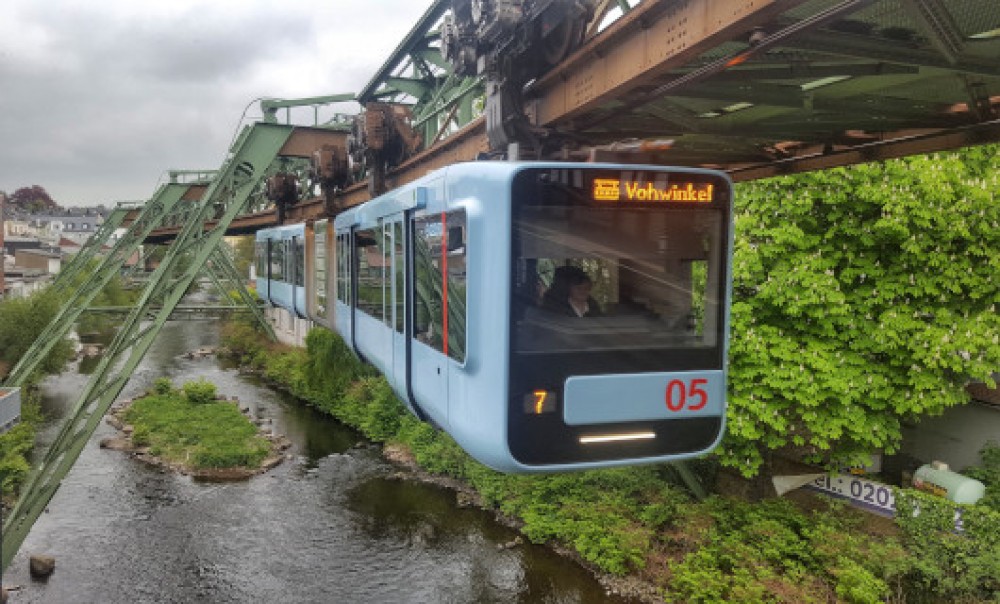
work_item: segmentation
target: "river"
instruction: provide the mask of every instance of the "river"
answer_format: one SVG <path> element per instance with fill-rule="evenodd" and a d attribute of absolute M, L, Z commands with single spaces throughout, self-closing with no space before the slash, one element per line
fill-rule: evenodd
<path fill-rule="evenodd" d="M 488 512 L 457 506 L 454 493 L 438 487 L 393 479 L 395 469 L 356 433 L 285 395 L 221 365 L 215 358 L 185 359 L 184 352 L 218 344 L 218 329 L 213 322 L 169 322 L 122 394 L 133 397 L 164 375 L 178 384 L 202 377 L 216 384 L 221 395 L 236 396 L 259 417 L 272 419 L 274 431 L 289 436 L 291 458 L 264 475 L 232 484 L 203 482 L 154 469 L 120 452 L 99 449 L 99 440 L 116 432 L 102 423 L 5 574 L 3 584 L 21 586 L 11 594 L 11 603 L 272 603 L 513 602 L 580 603 L 617 602 L 585 570 L 545 548 L 526 544 L 512 544 L 518 533 L 496 523 Z M 43 409 L 51 419 L 39 436 L 46 443 L 56 436 L 58 420 L 71 408 L 88 377 L 75 368 L 45 381 Z M 29 578 L 27 556 L 33 552 L 55 556 L 57 569 L 46 581 Z"/>

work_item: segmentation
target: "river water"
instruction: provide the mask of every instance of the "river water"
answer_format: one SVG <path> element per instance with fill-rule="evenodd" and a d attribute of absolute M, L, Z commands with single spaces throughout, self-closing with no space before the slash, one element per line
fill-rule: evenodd
<path fill-rule="evenodd" d="M 272 471 L 246 481 L 227 483 L 202 482 L 154 469 L 121 452 L 100 450 L 99 440 L 116 432 L 102 423 L 45 512 L 37 522 L 4 577 L 4 584 L 21 586 L 9 600 L 16 603 L 308 603 L 533 602 L 566 603 L 617 602 L 582 568 L 542 547 L 523 544 L 508 546 L 518 534 L 495 523 L 489 513 L 457 506 L 452 492 L 431 486 L 392 479 L 394 469 L 356 433 L 284 395 L 220 365 L 216 358 L 186 359 L 181 355 L 202 346 L 217 346 L 218 330 L 212 322 L 169 322 L 122 394 L 130 397 L 148 388 L 157 377 L 168 376 L 177 384 L 202 377 L 216 384 L 221 395 L 236 396 L 258 416 L 272 419 L 275 432 L 287 435 L 293 443 L 290 458 Z M 44 410 L 52 419 L 39 436 L 46 443 L 55 438 L 58 419 L 72 407 L 87 378 L 76 370 L 48 379 L 44 389 Z M 56 557 L 56 572 L 45 581 L 29 578 L 27 557 L 34 552 Z"/>

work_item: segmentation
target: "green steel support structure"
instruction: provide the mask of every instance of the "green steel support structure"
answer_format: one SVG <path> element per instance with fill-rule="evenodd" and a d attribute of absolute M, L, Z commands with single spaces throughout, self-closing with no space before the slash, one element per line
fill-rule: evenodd
<path fill-rule="evenodd" d="M 276 340 L 276 336 L 270 323 L 267 319 L 259 302 L 251 296 L 244 284 L 245 279 L 241 276 L 236 268 L 227 246 L 219 246 L 211 256 L 206 267 L 208 275 L 218 289 L 223 299 L 228 300 L 230 293 L 235 292 L 239 297 L 239 302 L 251 312 L 271 340 Z"/>
<path fill-rule="evenodd" d="M 66 265 L 62 267 L 53 284 L 53 288 L 62 289 L 71 285 L 82 271 L 86 271 L 94 258 L 98 255 L 100 251 L 112 238 L 115 231 L 120 228 L 129 212 L 136 204 L 119 203 L 102 225 L 87 241 Z"/>
<path fill-rule="evenodd" d="M 150 201 L 146 203 L 124 236 L 119 239 L 91 275 L 73 291 L 69 291 L 75 279 L 68 275 L 60 278 L 62 288 L 68 297 L 56 315 L 8 375 L 5 384 L 9 386 L 20 386 L 74 326 L 78 318 L 114 276 L 118 275 L 126 262 L 139 249 L 147 235 L 160 224 L 164 216 L 168 214 L 187 191 L 190 185 L 168 184 L 160 187 Z M 90 254 L 84 261 L 70 263 L 75 267 L 73 275 L 79 275 L 91 261 L 95 254 Z M 100 242 L 86 247 L 98 251 L 108 237 L 104 236 Z M 123 222 L 118 220 L 118 227 Z"/>
<path fill-rule="evenodd" d="M 124 387 L 163 326 L 205 264 L 223 242 L 224 234 L 235 217 L 243 213 L 247 200 L 264 177 L 293 131 L 291 126 L 258 123 L 244 129 L 235 143 L 223 168 L 194 208 L 180 233 L 152 277 L 132 312 L 123 321 L 116 337 L 106 352 L 56 439 L 26 481 L 20 498 L 4 524 L 2 543 L 2 568 L 7 567 L 35 521 L 42 512 L 73 465 L 98 424 Z M 153 321 L 146 321 L 150 308 L 158 308 Z"/>

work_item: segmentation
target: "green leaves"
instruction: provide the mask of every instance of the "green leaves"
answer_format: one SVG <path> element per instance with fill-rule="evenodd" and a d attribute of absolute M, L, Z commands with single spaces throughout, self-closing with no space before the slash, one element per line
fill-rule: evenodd
<path fill-rule="evenodd" d="M 728 435 L 719 457 L 749 477 L 759 472 L 766 451 L 791 448 L 812 461 L 836 465 L 878 448 L 893 449 L 899 445 L 901 418 L 937 413 L 968 400 L 962 386 L 970 379 L 987 380 L 1000 364 L 1000 320 L 994 303 L 1000 299 L 1000 209 L 995 197 L 1000 185 L 996 146 L 857 166 L 738 185 L 730 362 L 730 405 Z"/>

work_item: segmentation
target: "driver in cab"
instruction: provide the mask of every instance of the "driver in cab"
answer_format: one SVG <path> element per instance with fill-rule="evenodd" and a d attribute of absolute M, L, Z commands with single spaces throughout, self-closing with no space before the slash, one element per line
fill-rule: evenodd
<path fill-rule="evenodd" d="M 602 312 L 596 300 L 590 295 L 593 287 L 593 282 L 583 269 L 573 266 L 563 266 L 556 268 L 551 287 L 543 294 L 542 307 L 547 310 L 561 315 L 580 317 L 588 317 L 601 316 Z"/>

